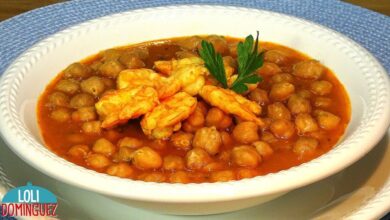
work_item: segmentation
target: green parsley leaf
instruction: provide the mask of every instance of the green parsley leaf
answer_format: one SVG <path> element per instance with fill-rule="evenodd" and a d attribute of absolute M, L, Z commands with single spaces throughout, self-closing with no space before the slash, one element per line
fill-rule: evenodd
<path fill-rule="evenodd" d="M 216 79 L 221 83 L 224 88 L 227 88 L 227 81 L 223 61 L 221 54 L 215 52 L 215 50 L 212 44 L 202 39 L 201 44 L 201 48 L 199 51 L 200 56 L 201 56 L 205 63 L 206 68 L 208 69 L 215 79 Z"/>
<path fill-rule="evenodd" d="M 258 54 L 258 41 L 259 33 L 257 30 L 257 35 L 255 43 L 252 35 L 247 36 L 244 42 L 240 42 L 237 46 L 238 75 L 236 80 L 232 84 L 230 89 L 238 93 L 243 93 L 248 90 L 248 86 L 245 84 L 255 84 L 261 81 L 263 79 L 254 72 L 263 65 L 263 52 Z M 211 74 L 216 79 L 222 84 L 223 88 L 228 88 L 226 75 L 221 54 L 215 52 L 214 46 L 210 43 L 202 39 L 201 46 L 199 51 L 200 57 L 204 60 L 206 68 L 208 69 Z"/>
<path fill-rule="evenodd" d="M 244 93 L 248 88 L 244 83 L 250 84 L 254 84 L 261 81 L 263 79 L 254 72 L 263 65 L 263 52 L 258 53 L 258 39 L 259 33 L 257 30 L 257 35 L 255 43 L 253 44 L 254 40 L 252 35 L 247 36 L 244 42 L 240 42 L 237 46 L 238 73 L 238 78 L 232 83 L 231 89 L 238 93 Z"/>

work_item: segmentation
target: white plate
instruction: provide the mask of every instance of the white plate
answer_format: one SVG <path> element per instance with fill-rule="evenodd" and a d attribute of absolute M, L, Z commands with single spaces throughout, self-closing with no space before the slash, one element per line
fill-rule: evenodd
<path fill-rule="evenodd" d="M 167 213 L 182 213 L 193 214 L 225 212 L 247 207 L 263 202 L 292 190 L 324 178 L 341 170 L 359 159 L 375 146 L 387 129 L 390 118 L 390 88 L 385 71 L 375 59 L 368 52 L 351 40 L 331 30 L 303 20 L 271 12 L 240 8 L 205 6 L 172 6 L 131 11 L 101 18 L 69 28 L 46 39 L 29 49 L 11 64 L 4 74 L 0 86 L 0 131 L 12 150 L 32 166 L 53 177 L 67 183 L 107 195 L 148 208 Z M 31 109 L 35 108 L 38 95 L 53 76 L 70 63 L 103 49 L 118 45 L 168 37 L 212 33 L 239 37 L 251 33 L 260 28 L 262 40 L 273 41 L 299 50 L 319 60 L 336 72 L 339 79 L 345 86 L 350 95 L 353 114 L 344 138 L 336 147 L 326 154 L 307 163 L 276 173 L 254 178 L 223 183 L 183 184 L 146 183 L 141 181 L 132 181 L 97 173 L 75 165 L 58 157 L 43 146 L 37 126 L 35 114 L 31 114 Z"/>
<path fill-rule="evenodd" d="M 376 219 L 382 217 L 390 210 L 390 129 L 383 139 L 372 151 L 359 161 L 343 171 L 323 180 L 289 193 L 270 202 L 240 211 L 216 215 L 206 216 L 210 220 L 229 220 L 244 219 L 248 220 L 255 219 L 300 219 L 315 219 L 319 220 L 326 219 Z M 59 199 L 59 218 L 64 219 L 78 219 L 87 220 L 112 219 L 114 216 L 116 220 L 135 219 L 156 219 L 163 220 L 168 219 L 172 220 L 187 219 L 204 219 L 204 216 L 178 216 L 162 215 L 124 205 L 98 194 L 80 189 L 58 181 L 45 175 L 29 166 L 15 155 L 5 146 L 4 142 L 0 139 L 0 162 L 4 169 L 2 174 L 0 166 L 0 180 L 6 178 L 15 186 L 25 185 L 27 181 L 32 181 L 34 185 L 44 186 L 56 194 Z M 2 186 L 0 184 L 0 195 Z"/>

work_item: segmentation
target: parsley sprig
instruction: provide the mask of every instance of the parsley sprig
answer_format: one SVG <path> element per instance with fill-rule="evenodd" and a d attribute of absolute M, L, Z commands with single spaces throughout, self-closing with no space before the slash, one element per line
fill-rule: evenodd
<path fill-rule="evenodd" d="M 238 75 L 231 87 L 229 88 L 238 93 L 243 93 L 248 90 L 248 86 L 245 84 L 254 84 L 261 81 L 263 79 L 254 72 L 263 65 L 263 52 L 259 53 L 258 50 L 258 40 L 259 32 L 257 30 L 256 40 L 254 44 L 254 39 L 252 35 L 247 36 L 244 42 L 240 42 L 237 46 Z M 227 88 L 227 81 L 225 71 L 221 54 L 215 52 L 215 50 L 212 44 L 206 41 L 202 40 L 201 45 L 202 47 L 199 51 L 200 55 L 205 62 L 205 65 L 213 76 L 221 83 L 224 88 Z"/>
<path fill-rule="evenodd" d="M 212 44 L 204 40 L 202 40 L 201 44 L 202 48 L 199 51 L 199 53 L 202 58 L 205 62 L 205 65 L 207 69 L 208 69 L 215 79 L 216 79 L 221 83 L 224 88 L 228 88 L 227 81 L 223 61 L 221 54 L 215 52 L 215 50 Z"/>

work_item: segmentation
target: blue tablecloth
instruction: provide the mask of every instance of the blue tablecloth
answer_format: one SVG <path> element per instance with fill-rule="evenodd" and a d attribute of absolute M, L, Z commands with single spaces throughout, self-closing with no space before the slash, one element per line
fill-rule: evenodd
<path fill-rule="evenodd" d="M 95 18 L 111 14 L 139 8 L 160 6 L 178 4 L 199 4 L 228 5 L 262 9 L 279 12 L 310 20 L 319 23 L 342 33 L 359 43 L 371 52 L 382 64 L 390 73 L 390 17 L 353 5 L 334 0 L 319 1 L 309 0 L 258 0 L 254 1 L 244 0 L 186 0 L 182 1 L 176 0 L 142 0 L 138 1 L 122 0 L 77 0 L 53 5 L 28 12 L 4 21 L 0 23 L 0 76 L 6 68 L 18 55 L 38 41 L 52 34 L 75 24 Z"/>

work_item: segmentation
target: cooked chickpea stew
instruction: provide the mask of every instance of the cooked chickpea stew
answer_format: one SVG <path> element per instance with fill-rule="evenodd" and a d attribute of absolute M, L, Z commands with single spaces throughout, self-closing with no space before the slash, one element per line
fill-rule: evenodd
<path fill-rule="evenodd" d="M 71 64 L 47 86 L 38 103 L 38 120 L 42 135 L 47 147 L 58 155 L 78 165 L 114 176 L 152 182 L 185 183 L 217 182 L 243 179 L 280 171 L 309 161 L 327 152 L 336 144 L 343 134 L 350 119 L 350 103 L 345 90 L 333 73 L 319 62 L 290 48 L 269 42 L 260 42 L 259 51 L 264 51 L 264 64 L 254 72 L 263 79 L 260 83 L 247 84 L 248 90 L 241 95 L 224 87 L 212 76 L 199 54 L 201 40 L 209 41 L 222 56 L 228 86 L 238 77 L 237 45 L 242 39 L 212 35 L 185 37 L 161 40 L 105 50 L 82 61 Z"/>

